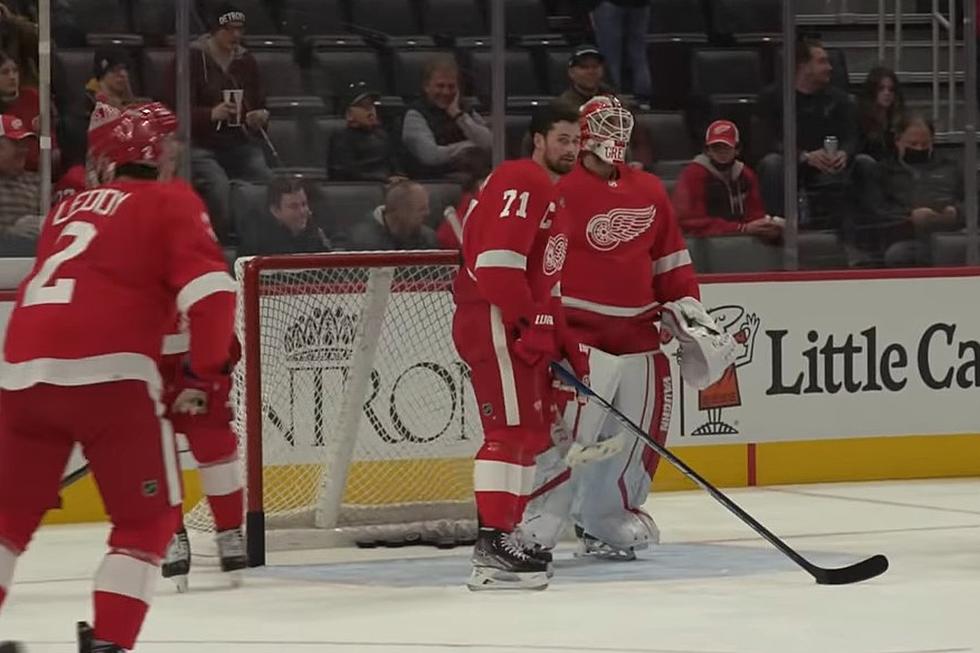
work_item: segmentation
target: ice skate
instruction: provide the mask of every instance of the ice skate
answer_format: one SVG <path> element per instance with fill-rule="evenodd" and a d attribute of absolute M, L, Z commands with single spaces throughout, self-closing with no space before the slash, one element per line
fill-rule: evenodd
<path fill-rule="evenodd" d="M 95 644 L 92 626 L 85 622 L 78 622 L 77 627 L 78 653 L 126 653 L 124 649 L 113 644 Z"/>
<path fill-rule="evenodd" d="M 242 576 L 241 571 L 247 567 L 248 563 L 243 532 L 241 528 L 228 529 L 230 530 L 221 531 L 216 534 L 216 540 L 220 562 L 221 570 L 229 575 L 233 586 L 237 587 L 242 584 Z"/>
<path fill-rule="evenodd" d="M 491 529 L 481 529 L 473 553 L 473 570 L 467 585 L 471 591 L 487 590 L 516 589 L 543 590 L 548 586 L 547 564 L 543 559 L 530 555 L 518 534 Z"/>
<path fill-rule="evenodd" d="M 552 578 L 554 574 L 553 567 L 553 555 L 550 549 L 548 549 L 536 543 L 519 530 L 515 532 L 526 554 L 532 558 L 543 562 L 546 566 L 546 574 L 548 579 Z"/>
<path fill-rule="evenodd" d="M 0 643 L 0 653 L 26 653 L 26 649 L 20 643 L 7 641 Z"/>
<path fill-rule="evenodd" d="M 581 526 L 575 525 L 575 532 L 578 539 L 578 546 L 574 554 L 575 558 L 591 558 L 612 561 L 632 561 L 636 559 L 634 548 L 618 548 L 602 541 L 586 532 Z"/>
<path fill-rule="evenodd" d="M 188 578 L 191 565 L 191 552 L 190 545 L 186 530 L 182 529 L 173 536 L 168 548 L 165 558 L 161 567 L 162 576 L 173 580 L 179 593 L 185 593 L 188 589 Z"/>

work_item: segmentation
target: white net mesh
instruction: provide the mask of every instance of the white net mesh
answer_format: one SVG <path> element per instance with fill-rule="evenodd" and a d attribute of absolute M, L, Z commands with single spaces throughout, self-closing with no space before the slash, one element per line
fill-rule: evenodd
<path fill-rule="evenodd" d="M 247 366 L 258 365 L 262 387 L 261 416 L 263 456 L 264 507 L 268 532 L 284 529 L 318 529 L 342 534 L 340 541 L 426 541 L 446 544 L 473 539 L 476 528 L 472 491 L 472 458 L 480 442 L 480 426 L 466 368 L 456 355 L 451 336 L 453 264 L 413 264 L 382 267 L 342 266 L 343 256 L 326 255 L 308 268 L 297 270 L 270 269 L 259 272 L 260 361 L 242 359 L 235 378 L 236 429 L 244 455 L 246 441 L 244 372 Z M 187 527 L 207 531 L 214 527 L 204 500 L 186 518 Z M 240 260 L 236 272 L 241 284 L 243 264 Z M 242 314 L 237 321 L 244 342 Z"/>

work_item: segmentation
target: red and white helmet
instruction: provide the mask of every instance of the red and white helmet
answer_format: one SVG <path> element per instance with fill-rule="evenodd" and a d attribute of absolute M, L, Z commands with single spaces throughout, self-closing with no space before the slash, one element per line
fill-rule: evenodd
<path fill-rule="evenodd" d="M 630 141 L 634 120 L 632 114 L 624 108 L 617 97 L 600 95 L 592 98 L 580 108 L 581 146 L 584 151 L 590 151 L 607 163 L 614 164 L 625 161 L 627 147 Z"/>
<path fill-rule="evenodd" d="M 133 163 L 156 166 L 164 153 L 164 144 L 168 137 L 176 132 L 178 123 L 175 114 L 162 103 L 155 102 L 127 107 L 117 116 L 109 115 L 104 123 L 89 130 L 89 155 L 117 166 Z"/>

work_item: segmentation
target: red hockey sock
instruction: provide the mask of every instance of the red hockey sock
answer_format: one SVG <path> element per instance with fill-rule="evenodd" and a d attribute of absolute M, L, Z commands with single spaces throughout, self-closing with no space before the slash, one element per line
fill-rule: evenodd
<path fill-rule="evenodd" d="M 94 598 L 94 639 L 110 642 L 125 649 L 133 649 L 149 607 L 159 570 L 156 564 L 117 551 L 108 553 L 96 575 Z"/>
<path fill-rule="evenodd" d="M 534 480 L 534 455 L 526 452 L 524 442 L 526 435 L 524 428 L 509 428 L 485 434 L 485 443 L 477 453 L 474 470 L 474 485 L 477 510 L 481 526 L 511 532 L 521 520 Z"/>
<path fill-rule="evenodd" d="M 241 527 L 243 520 L 243 491 L 240 489 L 229 494 L 216 496 L 208 496 L 208 500 L 213 516 L 217 532 Z"/>

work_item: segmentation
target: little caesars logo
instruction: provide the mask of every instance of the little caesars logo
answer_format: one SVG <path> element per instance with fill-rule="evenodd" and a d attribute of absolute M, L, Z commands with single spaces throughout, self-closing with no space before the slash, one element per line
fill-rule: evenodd
<path fill-rule="evenodd" d="M 600 251 L 609 251 L 616 248 L 622 243 L 628 242 L 633 240 L 645 232 L 653 223 L 657 212 L 655 206 L 651 205 L 647 207 L 629 209 L 619 208 L 612 209 L 606 214 L 599 214 L 590 219 L 586 228 L 587 241 L 596 249 Z"/>
<path fill-rule="evenodd" d="M 742 406 L 738 369 L 753 362 L 756 337 L 759 331 L 760 320 L 757 315 L 749 313 L 741 306 L 730 305 L 713 308 L 707 312 L 715 319 L 716 323 L 725 333 L 729 333 L 740 347 L 735 361 L 714 384 L 698 392 L 698 410 L 706 414 L 706 421 L 690 432 L 691 436 L 716 435 L 736 435 L 739 431 L 734 425 L 723 419 L 723 409 Z"/>

